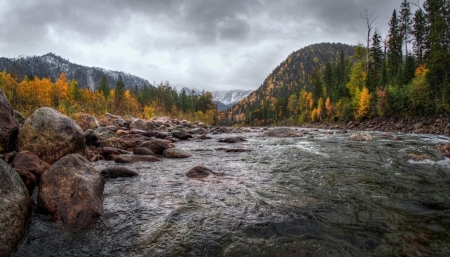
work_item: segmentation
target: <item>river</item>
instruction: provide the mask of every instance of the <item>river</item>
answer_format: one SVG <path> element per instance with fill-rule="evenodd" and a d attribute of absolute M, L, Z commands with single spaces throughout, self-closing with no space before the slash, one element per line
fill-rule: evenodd
<path fill-rule="evenodd" d="M 237 135 L 245 137 L 248 141 L 231 145 L 217 142 L 219 138 L 234 136 L 229 134 L 214 135 L 212 140 L 176 142 L 176 147 L 193 152 L 193 157 L 186 159 L 167 159 L 154 163 L 125 164 L 140 173 L 139 177 L 110 179 L 106 181 L 104 193 L 104 214 L 94 229 L 83 230 L 71 229 L 59 223 L 53 223 L 48 215 L 39 213 L 34 205 L 27 233 L 13 256 L 450 256 L 450 159 L 441 157 L 432 147 L 437 143 L 450 141 L 448 137 L 431 135 L 397 134 L 403 141 L 386 140 L 379 132 L 369 132 L 375 139 L 371 142 L 347 141 L 349 134 L 331 134 L 310 130 L 309 135 L 298 138 L 265 138 L 258 132 Z M 225 175 L 208 177 L 201 180 L 187 178 L 184 173 L 199 164 Z M 240 153 L 227 153 L 218 147 L 242 147 L 253 151 Z M 428 160 L 414 161 L 407 158 L 410 153 L 431 156 Z M 93 163 L 99 170 L 114 163 L 106 161 Z"/>

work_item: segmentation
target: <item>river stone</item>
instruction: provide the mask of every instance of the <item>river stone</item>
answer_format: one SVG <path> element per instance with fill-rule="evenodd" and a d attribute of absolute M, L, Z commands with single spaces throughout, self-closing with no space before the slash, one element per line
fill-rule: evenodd
<path fill-rule="evenodd" d="M 187 140 L 188 138 L 192 138 L 192 136 L 185 133 L 181 131 L 175 130 L 171 132 L 172 137 L 179 138 L 177 139 L 183 140 Z"/>
<path fill-rule="evenodd" d="M 129 123 L 128 123 L 120 116 L 115 115 L 107 113 L 103 118 L 101 121 L 101 125 L 105 125 L 122 126 L 128 126 Z"/>
<path fill-rule="evenodd" d="M 137 134 L 147 137 L 151 137 L 156 135 L 156 133 L 151 131 L 147 131 L 136 129 L 131 129 L 129 132 L 129 134 Z"/>
<path fill-rule="evenodd" d="M 148 137 L 143 136 L 139 134 L 128 134 L 130 135 L 121 136 L 120 138 L 121 140 L 125 145 L 127 149 L 132 149 L 144 142 L 150 140 L 150 138 Z"/>
<path fill-rule="evenodd" d="M 121 149 L 125 150 L 126 149 L 126 145 L 125 144 L 122 140 L 123 139 L 117 138 L 107 138 L 109 139 L 103 140 L 101 141 L 100 146 L 103 147 L 109 147 Z"/>
<path fill-rule="evenodd" d="M 171 148 L 164 150 L 163 155 L 167 158 L 187 158 L 192 157 L 192 154 L 189 152 L 181 149 L 175 148 Z"/>
<path fill-rule="evenodd" d="M 85 136 L 86 143 L 89 147 L 91 145 L 95 146 L 99 146 L 100 144 L 100 140 L 98 136 L 93 129 L 87 129 L 87 130 L 83 132 L 84 138 Z"/>
<path fill-rule="evenodd" d="M 115 158 L 115 156 L 117 156 L 123 154 L 128 154 L 129 152 L 122 149 L 115 148 L 111 147 L 102 147 L 100 151 L 100 153 L 104 159 L 111 160 Z"/>
<path fill-rule="evenodd" d="M 186 175 L 189 178 L 194 178 L 198 179 L 207 177 L 212 174 L 213 174 L 212 170 L 209 169 L 209 168 L 202 166 L 196 166 L 187 172 Z"/>
<path fill-rule="evenodd" d="M 105 178 L 109 178 L 126 177 L 132 177 L 140 175 L 137 172 L 126 167 L 120 166 L 109 166 L 107 167 L 101 171 L 101 175 Z"/>
<path fill-rule="evenodd" d="M 130 129 L 136 129 L 145 131 L 149 129 L 148 128 L 146 121 L 142 119 L 134 119 L 130 124 Z"/>
<path fill-rule="evenodd" d="M 358 132 L 353 134 L 348 137 L 348 140 L 359 141 L 371 141 L 373 140 L 372 136 L 368 133 L 364 132 Z"/>
<path fill-rule="evenodd" d="M 139 145 L 140 148 L 146 148 L 150 150 L 156 154 L 160 154 L 159 155 L 163 154 L 163 151 L 167 149 L 175 147 L 170 142 L 170 141 L 159 139 L 151 139 L 153 140 L 146 141 Z"/>
<path fill-rule="evenodd" d="M 203 135 L 207 134 L 207 131 L 203 128 L 196 128 L 189 131 L 190 134 L 199 134 Z"/>
<path fill-rule="evenodd" d="M 89 161 L 79 154 L 69 154 L 53 164 L 41 177 L 40 185 L 37 199 L 38 207 L 51 215 L 53 221 L 61 221 L 70 226 L 78 228 L 87 228 L 93 225 L 97 222 L 103 211 L 103 200 L 104 180 L 101 175 L 101 173 L 92 166 Z"/>
<path fill-rule="evenodd" d="M 123 154 L 115 157 L 114 160 L 117 163 L 128 163 L 147 162 L 153 162 L 160 161 L 157 157 L 150 155 L 139 155 L 127 154 Z"/>
<path fill-rule="evenodd" d="M 237 152 L 235 153 L 244 152 L 249 152 L 253 151 L 251 149 L 237 148 L 228 148 L 230 149 L 226 149 L 225 152 Z"/>
<path fill-rule="evenodd" d="M 33 174 L 37 179 L 37 183 L 44 172 L 50 168 L 50 164 L 42 160 L 36 155 L 33 153 L 29 151 L 22 151 L 17 154 L 10 165 L 17 170 L 22 170 L 27 171 Z"/>
<path fill-rule="evenodd" d="M 220 139 L 219 138 L 218 142 L 229 143 L 235 143 L 247 141 L 244 137 L 238 136 L 236 137 L 232 137 Z"/>
<path fill-rule="evenodd" d="M 17 136 L 19 132 L 19 123 L 14 116 L 14 112 L 9 103 L 4 92 L 0 88 L 0 153 L 5 152 L 11 151 L 16 149 Z"/>
<path fill-rule="evenodd" d="M 137 147 L 133 149 L 133 154 L 140 155 L 151 155 L 156 156 L 156 154 L 150 150 L 146 148 Z"/>
<path fill-rule="evenodd" d="M 85 131 L 88 129 L 92 129 L 94 130 L 101 125 L 99 123 L 97 119 L 97 118 L 85 113 L 76 113 L 74 119 L 77 122 L 84 132 Z"/>
<path fill-rule="evenodd" d="M 273 129 L 268 130 L 264 132 L 263 132 L 262 136 L 265 137 L 300 137 L 302 136 L 300 132 L 294 129 L 290 128 L 275 128 Z"/>
<path fill-rule="evenodd" d="M 11 256 L 13 252 L 26 232 L 26 224 L 31 208 L 31 200 L 28 191 L 18 173 L 0 158 L 0 240 L 0 256 Z"/>
<path fill-rule="evenodd" d="M 116 132 L 111 130 L 106 127 L 98 127 L 95 131 L 95 132 L 100 140 L 106 140 L 110 138 L 116 138 L 120 137 L 115 133 Z"/>
<path fill-rule="evenodd" d="M 22 114 L 22 113 L 16 110 L 13 110 L 13 114 L 15 118 L 19 123 L 20 125 L 24 125 L 22 124 L 24 123 L 26 119 L 25 118 Z"/>
<path fill-rule="evenodd" d="M 83 155 L 87 155 L 87 146 L 83 132 L 78 124 L 68 117 L 49 107 L 43 107 L 36 110 L 25 122 L 19 133 L 19 150 L 22 151 L 28 150 L 33 153 L 46 162 L 52 164 L 64 156 L 71 153 L 77 153 Z"/>

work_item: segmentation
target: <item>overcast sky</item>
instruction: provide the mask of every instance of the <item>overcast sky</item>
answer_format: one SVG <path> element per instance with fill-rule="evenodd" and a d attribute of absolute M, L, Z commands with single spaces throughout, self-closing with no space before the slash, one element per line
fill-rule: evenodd
<path fill-rule="evenodd" d="M 54 0 L 0 0 L 0 57 L 11 57 L 41 55 L 52 52 L 77 64 L 127 72 L 157 83 L 168 80 L 171 84 L 207 90 L 250 89 L 258 88 L 270 72 L 292 52 L 311 44 L 323 42 L 340 42 L 354 45 L 365 42 L 367 27 L 360 15 L 367 9 L 379 18 L 374 22 L 383 35 L 387 35 L 388 23 L 394 9 L 399 10 L 401 0 L 149 0 L 78 0 L 74 1 Z"/>

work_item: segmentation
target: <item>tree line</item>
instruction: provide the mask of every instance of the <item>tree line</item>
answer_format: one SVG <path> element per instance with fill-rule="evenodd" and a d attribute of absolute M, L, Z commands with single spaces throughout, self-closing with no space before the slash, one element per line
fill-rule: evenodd
<path fill-rule="evenodd" d="M 231 124 L 233 123 L 261 125 L 276 124 L 301 124 L 307 122 L 340 121 L 357 120 L 379 117 L 429 116 L 446 115 L 450 112 L 450 0 L 427 0 L 412 14 L 410 3 L 406 0 L 402 1 L 400 11 L 394 10 L 389 23 L 389 33 L 383 37 L 369 26 L 368 41 L 367 46 L 356 46 L 352 55 L 346 55 L 342 49 L 337 60 L 325 62 L 310 61 L 315 64 L 313 69 L 306 77 L 300 78 L 292 72 L 287 72 L 293 64 L 291 55 L 264 83 L 264 92 L 255 92 L 248 102 L 244 101 L 219 116 L 219 122 Z M 273 98 L 270 97 L 270 90 L 277 88 L 286 87 L 286 95 L 280 94 Z M 294 76 L 297 84 L 301 85 L 300 89 L 292 93 L 288 90 Z M 321 48 L 314 52 L 320 54 Z M 285 73 L 279 73 L 280 68 Z M 367 20 L 370 26 L 371 21 Z"/>
<path fill-rule="evenodd" d="M 38 79 L 38 77 L 26 76 L 19 82 L 15 73 L 0 72 L 0 89 L 4 91 L 13 108 L 28 116 L 37 108 L 46 106 L 51 107 L 71 117 L 84 113 L 98 117 L 102 117 L 106 113 L 111 113 L 119 115 L 124 115 L 128 114 L 137 117 L 149 119 L 156 115 L 182 119 L 202 121 L 214 125 L 216 117 L 216 107 L 210 92 L 204 92 L 200 95 L 193 95 L 183 91 L 180 95 L 168 82 L 162 82 L 155 86 L 147 85 L 140 87 L 135 86 L 131 89 L 126 89 L 121 75 L 114 87 L 110 87 L 106 75 L 101 79 L 96 90 L 93 91 L 87 88 L 80 88 L 76 80 L 67 81 L 65 73 L 61 73 L 58 79 L 54 82 L 47 78 Z"/>

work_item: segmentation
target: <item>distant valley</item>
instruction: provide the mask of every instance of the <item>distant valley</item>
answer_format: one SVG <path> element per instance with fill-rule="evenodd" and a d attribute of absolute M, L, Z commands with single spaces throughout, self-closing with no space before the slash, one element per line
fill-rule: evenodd
<path fill-rule="evenodd" d="M 114 71 L 96 67 L 89 67 L 73 63 L 53 53 L 49 53 L 41 56 L 34 56 L 14 58 L 10 58 L 0 57 L 0 71 L 5 71 L 12 74 L 15 73 L 20 81 L 26 76 L 35 76 L 39 78 L 49 78 L 53 81 L 57 80 L 61 73 L 65 73 L 69 81 L 73 79 L 77 81 L 80 88 L 88 88 L 91 90 L 96 90 L 103 76 L 107 78 L 109 85 L 113 88 L 121 75 L 126 88 L 129 89 L 136 87 L 140 88 L 144 86 L 154 86 L 147 80 L 131 74 L 120 71 Z M 219 91 L 212 91 L 213 100 L 216 104 L 219 111 L 221 111 L 229 108 L 250 94 L 253 90 L 221 90 Z M 187 95 L 201 95 L 204 91 L 198 89 L 179 86 L 174 86 L 175 90 L 179 93 L 184 89 Z"/>

